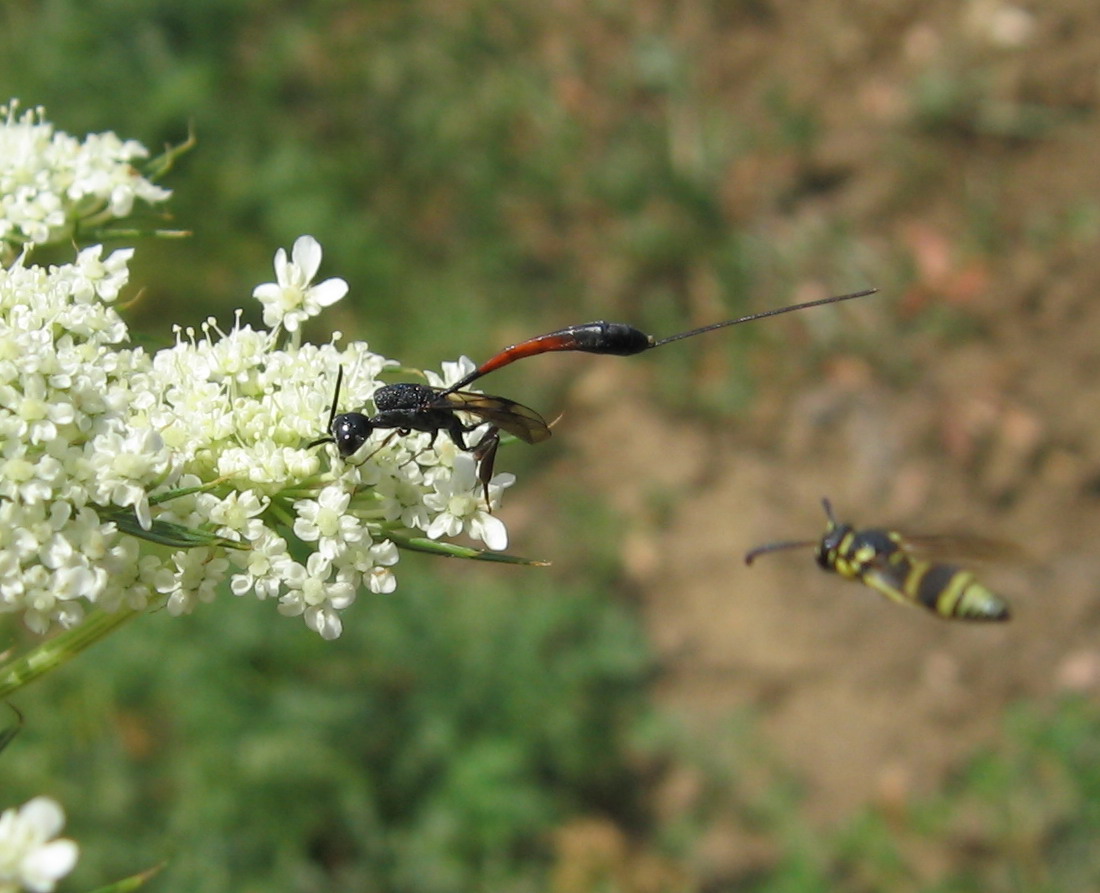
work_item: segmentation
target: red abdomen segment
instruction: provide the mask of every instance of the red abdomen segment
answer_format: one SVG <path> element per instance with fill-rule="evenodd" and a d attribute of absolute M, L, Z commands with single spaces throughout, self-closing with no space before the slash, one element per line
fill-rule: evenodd
<path fill-rule="evenodd" d="M 627 324 L 597 321 L 565 328 L 532 338 L 505 348 L 447 390 L 456 390 L 493 371 L 523 358 L 554 351 L 576 351 L 621 356 L 628 356 L 643 352 L 654 346 L 654 341 L 649 335 Z"/>

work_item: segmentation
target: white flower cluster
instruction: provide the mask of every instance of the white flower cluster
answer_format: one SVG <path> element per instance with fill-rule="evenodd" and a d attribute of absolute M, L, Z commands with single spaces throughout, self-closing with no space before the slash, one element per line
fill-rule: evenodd
<path fill-rule="evenodd" d="M 338 279 L 310 285 L 321 261 L 321 247 L 308 235 L 276 257 L 277 282 L 257 287 L 270 330 L 255 330 L 237 320 L 227 333 L 209 319 L 199 331 L 178 329 L 176 345 L 153 353 L 127 346 L 128 328 L 111 305 L 127 282 L 131 248 L 105 255 L 101 245 L 83 249 L 72 264 L 47 268 L 29 264 L 25 255 L 0 270 L 0 613 L 19 613 L 36 633 L 77 624 L 91 604 L 109 611 L 163 604 L 176 615 L 213 598 L 222 582 L 234 593 L 276 600 L 282 614 L 303 616 L 308 626 L 330 639 L 341 633 L 340 613 L 364 586 L 374 592 L 392 592 L 399 545 L 418 534 L 433 539 L 467 533 L 496 550 L 507 546 L 505 526 L 488 510 L 473 458 L 440 434 L 429 449 L 430 434 L 393 437 L 376 453 L 390 431 L 377 433 L 352 464 L 331 449 L 308 448 L 324 431 L 339 371 L 345 371 L 341 408 L 363 410 L 380 383 L 375 377 L 392 362 L 368 351 L 365 344 L 299 345 L 299 324 L 343 296 L 348 286 Z M 427 378 L 433 385 L 449 385 L 473 367 L 467 359 Z M 514 478 L 498 474 L 489 487 L 493 504 Z"/>
<path fill-rule="evenodd" d="M 117 251 L 103 260 L 100 245 L 82 251 L 74 264 L 49 269 L 24 265 L 22 257 L 9 269 L 0 268 L 0 612 L 22 611 L 30 628 L 41 633 L 54 624 L 71 625 L 83 616 L 82 602 L 114 593 L 113 606 L 130 599 L 126 594 L 141 578 L 136 567 L 136 543 L 118 536 L 96 513 L 95 504 L 129 509 L 148 524 L 151 512 L 146 492 L 174 476 L 170 453 L 153 431 L 132 429 L 127 423 L 130 403 L 144 399 L 134 389 L 149 364 L 144 352 L 117 348 L 127 334 L 125 325 L 109 303 L 125 281 L 130 251 Z M 151 580 L 146 579 L 138 602 L 147 600 Z"/>
<path fill-rule="evenodd" d="M 82 142 L 57 130 L 45 120 L 42 108 L 20 111 L 17 101 L 0 106 L 0 240 L 37 243 L 56 242 L 68 237 L 76 223 L 128 217 L 137 198 L 149 203 L 163 202 L 171 193 L 141 176 L 131 163 L 148 156 L 146 148 L 134 141 L 122 141 L 112 132 L 88 135 Z"/>
<path fill-rule="evenodd" d="M 497 550 L 508 545 L 504 525 L 489 511 L 470 456 L 458 450 L 444 434 L 429 448 L 430 434 L 394 438 L 367 462 L 349 463 L 330 452 L 305 447 L 322 434 L 334 394 L 331 389 L 341 368 L 345 369 L 342 405 L 363 408 L 381 384 L 376 376 L 391 363 L 357 341 L 341 352 L 332 344 L 277 347 L 278 330 L 263 332 L 238 324 L 225 333 L 208 320 L 201 337 L 192 332 L 152 358 L 152 387 L 162 396 L 146 417 L 150 427 L 159 432 L 188 473 L 176 486 L 191 487 L 200 481 L 217 482 L 214 488 L 162 504 L 188 526 L 212 525 L 218 534 L 250 545 L 247 550 L 197 548 L 178 553 L 175 560 L 195 568 L 196 581 L 171 588 L 167 608 L 178 613 L 213 595 L 213 586 L 227 575 L 234 593 L 278 598 L 281 613 L 303 616 L 308 626 L 330 639 L 341 634 L 340 610 L 351 604 L 362 585 L 377 593 L 392 592 L 397 584 L 391 569 L 399 558 L 393 537 L 419 530 L 431 539 L 467 533 Z M 275 265 L 303 301 L 283 303 L 289 313 L 310 305 L 308 280 L 283 257 Z M 439 386 L 451 384 L 473 367 L 468 361 L 446 365 L 443 378 L 428 372 L 428 380 Z M 295 244 L 294 256 L 319 261 L 320 248 L 310 236 Z M 513 475 L 497 475 L 489 488 L 494 505 Z M 315 287 L 330 291 L 337 286 L 330 280 Z M 362 450 L 369 456 L 377 441 Z M 180 515 L 184 503 L 192 514 Z"/>
<path fill-rule="evenodd" d="M 33 893 L 48 893 L 53 890 L 57 881 L 71 871 L 77 860 L 78 846 L 68 839 L 53 839 L 64 826 L 64 815 L 60 806 L 52 799 L 38 796 L 17 809 L 8 809 L 0 814 L 0 893 L 13 893 L 23 890 Z"/>

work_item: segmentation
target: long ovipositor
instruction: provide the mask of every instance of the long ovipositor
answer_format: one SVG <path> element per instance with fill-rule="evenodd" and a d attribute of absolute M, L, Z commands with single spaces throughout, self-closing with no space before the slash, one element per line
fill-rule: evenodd
<path fill-rule="evenodd" d="M 554 351 L 573 351 L 620 356 L 630 356 L 683 339 L 739 324 L 818 306 L 840 302 L 873 294 L 878 289 L 868 289 L 861 291 L 787 306 L 709 325 L 658 339 L 628 324 L 603 321 L 597 321 L 571 326 L 531 338 L 505 348 L 447 389 L 444 393 L 456 391 L 467 386 L 480 377 L 523 358 Z"/>

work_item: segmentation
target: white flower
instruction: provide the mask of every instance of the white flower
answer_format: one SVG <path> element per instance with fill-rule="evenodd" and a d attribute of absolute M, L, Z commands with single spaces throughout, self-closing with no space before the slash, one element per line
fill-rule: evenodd
<path fill-rule="evenodd" d="M 427 370 L 426 374 L 430 384 L 434 386 L 446 388 L 456 383 L 476 368 L 476 364 L 468 357 L 464 355 L 456 361 L 446 361 L 441 364 L 442 376 L 431 370 Z"/>
<path fill-rule="evenodd" d="M 370 557 L 374 565 L 364 575 L 369 589 L 375 593 L 390 593 L 396 590 L 396 579 L 390 568 L 398 562 L 399 556 L 396 546 L 389 541 L 373 545 L 370 551 Z"/>
<path fill-rule="evenodd" d="M 338 612 L 354 602 L 356 594 L 355 587 L 347 577 L 338 575 L 334 581 L 330 579 L 331 562 L 319 553 L 312 553 L 304 567 L 297 563 L 293 569 L 294 573 L 289 579 L 289 590 L 280 598 L 279 611 L 289 616 L 303 615 L 307 626 L 329 640 L 339 637 L 342 631 L 342 622 Z"/>
<path fill-rule="evenodd" d="M 111 253 L 105 260 L 101 259 L 103 245 L 93 245 L 80 252 L 75 263 L 70 267 L 63 268 L 71 275 L 72 280 L 69 287 L 75 300 L 82 303 L 89 303 L 97 298 L 107 303 L 115 301 L 128 280 L 128 265 L 134 253 L 134 249 L 120 249 Z"/>
<path fill-rule="evenodd" d="M 133 507 L 140 524 L 146 530 L 150 529 L 152 520 L 147 491 L 150 485 L 165 480 L 172 463 L 170 452 L 157 432 L 148 430 L 135 430 L 123 435 L 113 430 L 96 437 L 86 445 L 85 458 L 92 478 L 89 494 L 94 502 L 103 505 L 111 504 L 123 507 Z"/>
<path fill-rule="evenodd" d="M 7 809 L 0 816 L 0 893 L 12 893 L 21 889 L 35 893 L 48 893 L 53 890 L 57 881 L 71 871 L 78 857 L 78 846 L 68 839 L 53 839 L 64 826 L 64 815 L 60 806 L 52 799 L 38 796 L 17 809 Z"/>
<path fill-rule="evenodd" d="M 234 491 L 222 500 L 210 495 L 211 504 L 208 509 L 208 518 L 222 528 L 222 532 L 231 534 L 238 533 L 246 540 L 257 540 L 264 534 L 265 530 L 262 520 L 258 517 L 266 507 L 267 501 L 263 501 L 252 491 Z"/>
<path fill-rule="evenodd" d="M 361 547 L 349 550 L 339 557 L 335 563 L 339 570 L 337 575 L 338 579 L 349 582 L 355 589 L 364 581 L 371 591 L 377 593 L 388 593 L 396 590 L 396 579 L 390 568 L 397 563 L 399 557 L 398 548 L 389 540 L 375 543 L 366 548 Z"/>
<path fill-rule="evenodd" d="M 392 473 L 380 474 L 375 487 L 376 494 L 381 497 L 383 517 L 389 521 L 398 521 L 406 527 L 424 530 L 428 525 L 428 511 L 423 501 L 424 489 L 420 475 L 415 479 L 397 473 L 396 468 Z"/>
<path fill-rule="evenodd" d="M 226 576 L 229 569 L 229 560 L 219 552 L 208 546 L 177 551 L 172 557 L 175 568 L 171 573 L 165 573 L 163 568 L 157 584 L 158 590 L 167 595 L 166 609 L 174 616 L 190 613 L 198 602 L 208 603 L 214 600 L 217 586 Z"/>
<path fill-rule="evenodd" d="M 507 532 L 503 523 L 490 513 L 484 502 L 484 491 L 478 476 L 477 461 L 467 453 L 459 453 L 454 458 L 453 474 L 449 477 L 435 477 L 434 492 L 426 495 L 424 501 L 428 509 L 439 512 L 426 530 L 428 537 L 435 539 L 445 536 L 456 536 L 464 531 L 493 550 L 501 550 L 507 547 Z M 489 490 L 491 500 L 496 503 L 503 488 L 511 486 L 515 479 L 512 474 L 498 474 L 491 480 Z"/>
<path fill-rule="evenodd" d="M 270 326 L 282 325 L 288 332 L 296 332 L 303 321 L 319 314 L 322 309 L 340 300 L 348 292 L 348 285 L 343 279 L 332 278 L 315 285 L 310 285 L 320 266 L 323 251 L 313 236 L 300 236 L 292 248 L 293 261 L 288 261 L 285 249 L 279 248 L 275 256 L 276 282 L 256 286 L 252 295 L 264 305 L 263 324 Z"/>
<path fill-rule="evenodd" d="M 231 560 L 243 568 L 243 572 L 232 576 L 230 583 L 231 592 L 239 596 L 252 592 L 261 600 L 276 597 L 289 575 L 293 562 L 290 558 L 286 541 L 273 531 L 265 527 L 258 538 L 253 541 L 249 550 L 234 550 L 230 556 Z"/>
<path fill-rule="evenodd" d="M 152 203 L 163 200 L 170 196 L 170 192 L 151 183 L 138 175 L 131 164 L 135 160 L 148 157 L 148 150 L 135 140 L 122 141 L 112 131 L 87 136 L 74 162 L 73 181 L 67 192 L 68 198 L 78 201 L 88 196 L 108 201 L 110 214 L 117 218 L 129 216 L 136 198 Z"/>
<path fill-rule="evenodd" d="M 352 495 L 338 486 L 330 486 L 323 489 L 316 500 L 301 500 L 294 505 L 298 516 L 293 527 L 295 535 L 304 542 L 317 542 L 319 553 L 330 560 L 346 550 L 348 544 L 357 543 L 363 539 L 364 533 L 361 523 L 347 511 Z"/>

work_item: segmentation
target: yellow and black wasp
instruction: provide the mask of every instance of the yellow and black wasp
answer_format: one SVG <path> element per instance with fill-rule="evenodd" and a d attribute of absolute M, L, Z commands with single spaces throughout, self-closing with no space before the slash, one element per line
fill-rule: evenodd
<path fill-rule="evenodd" d="M 979 582 L 970 570 L 918 556 L 921 551 L 932 553 L 946 550 L 989 553 L 999 548 L 999 543 L 972 537 L 907 537 L 895 531 L 876 528 L 860 530 L 836 520 L 829 499 L 822 499 L 829 524 L 821 540 L 777 542 L 754 548 L 744 556 L 747 565 L 763 554 L 787 549 L 817 546 L 816 561 L 824 569 L 838 574 L 846 579 L 863 583 L 895 602 L 922 607 L 945 619 L 985 621 L 1002 621 L 1010 618 L 1010 608 L 1003 599 Z"/>

